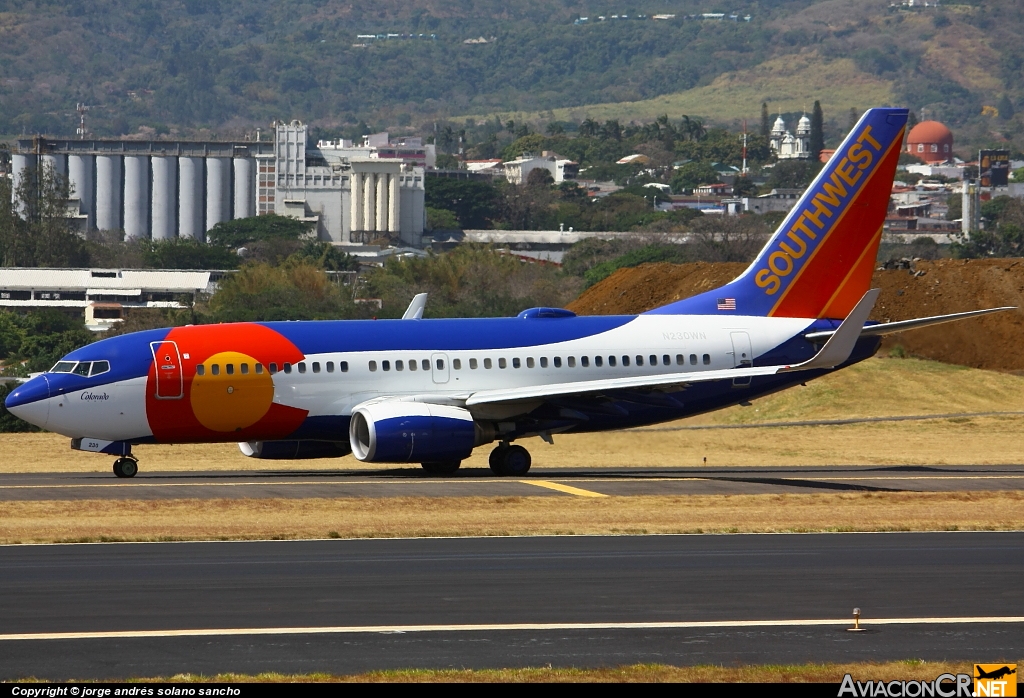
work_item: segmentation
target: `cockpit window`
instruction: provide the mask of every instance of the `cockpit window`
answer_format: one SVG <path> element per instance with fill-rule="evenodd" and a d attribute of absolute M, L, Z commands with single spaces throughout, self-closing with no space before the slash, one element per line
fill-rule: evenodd
<path fill-rule="evenodd" d="M 77 362 L 61 361 L 55 364 L 50 370 L 51 373 L 69 373 L 73 371 L 77 364 Z"/>
<path fill-rule="evenodd" d="M 77 375 L 87 377 L 89 373 L 91 366 L 91 362 L 79 362 L 78 364 L 72 372 Z"/>
<path fill-rule="evenodd" d="M 97 361 L 92 362 L 92 366 L 89 376 L 96 376 L 109 371 L 110 370 L 110 366 L 108 361 Z"/>

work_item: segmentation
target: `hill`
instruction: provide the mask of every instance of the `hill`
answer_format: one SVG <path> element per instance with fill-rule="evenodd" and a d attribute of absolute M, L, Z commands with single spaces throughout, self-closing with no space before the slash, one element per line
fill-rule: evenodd
<path fill-rule="evenodd" d="M 75 103 L 91 104 L 90 130 L 101 137 L 132 133 L 200 135 L 238 133 L 277 118 L 301 118 L 322 128 L 322 135 L 357 135 L 369 128 L 421 129 L 458 114 L 486 117 L 519 113 L 536 120 L 595 118 L 644 119 L 683 112 L 717 121 L 757 117 L 761 101 L 769 101 L 774 111 L 798 111 L 821 99 L 830 117 L 845 126 L 845 110 L 889 102 L 905 104 L 969 129 L 968 139 L 1018 138 L 1019 122 L 980 117 L 981 105 L 996 105 L 1005 93 L 1020 106 L 1024 92 L 1020 77 L 1024 53 L 1017 40 L 1024 28 L 1024 8 L 1012 0 L 984 0 L 909 10 L 891 8 L 888 0 L 738 0 L 728 5 L 739 21 L 687 19 L 689 15 L 718 10 L 708 2 L 636 0 L 621 8 L 629 17 L 597 21 L 608 8 L 585 0 L 566 0 L 555 4 L 524 0 L 441 3 L 436 0 L 323 2 L 252 0 L 94 0 L 7 0 L 0 9 L 0 133 L 73 134 Z M 667 20 L 650 19 L 656 13 L 671 13 Z M 464 43 L 482 37 L 486 43 Z"/>
<path fill-rule="evenodd" d="M 886 322 L 1000 306 L 1024 307 L 1024 260 L 1017 259 L 918 261 L 915 270 L 877 270 L 871 286 L 883 290 L 871 317 L 876 320 Z M 975 319 L 891 335 L 884 340 L 883 349 L 912 355 L 943 362 L 993 370 L 1019 372 L 1024 371 L 1024 358 L 1016 348 L 1024 344 L 1024 311 L 1016 310 Z M 682 265 L 653 264 L 621 269 L 587 290 L 567 308 L 581 314 L 628 314 L 639 313 L 719 286 L 736 277 L 747 265 L 695 263 Z"/>

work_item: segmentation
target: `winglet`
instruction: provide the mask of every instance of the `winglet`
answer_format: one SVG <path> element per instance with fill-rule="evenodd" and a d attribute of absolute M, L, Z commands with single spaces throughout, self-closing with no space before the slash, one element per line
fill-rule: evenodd
<path fill-rule="evenodd" d="M 829 369 L 841 364 L 848 360 L 861 334 L 864 324 L 873 308 L 880 293 L 880 289 L 872 289 L 867 291 L 858 303 L 817 354 L 809 360 L 799 364 L 782 368 L 778 373 L 815 369 Z"/>
<path fill-rule="evenodd" d="M 416 319 L 422 319 L 423 314 L 429 293 L 421 293 L 414 296 L 402 318 L 403 320 Z"/>

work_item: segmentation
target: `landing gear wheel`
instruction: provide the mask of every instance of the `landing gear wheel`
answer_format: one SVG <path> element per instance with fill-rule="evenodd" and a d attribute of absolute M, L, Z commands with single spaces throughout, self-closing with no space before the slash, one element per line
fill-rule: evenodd
<path fill-rule="evenodd" d="M 423 468 L 428 474 L 435 475 L 449 475 L 455 473 L 459 468 L 461 464 L 461 460 L 445 460 L 447 461 L 425 462 L 421 464 Z"/>
<path fill-rule="evenodd" d="M 120 478 L 132 478 L 137 474 L 138 470 L 137 461 L 131 458 L 123 457 L 115 461 L 113 465 L 113 471 L 116 476 Z"/>
<path fill-rule="evenodd" d="M 531 454 L 524 447 L 516 445 L 509 446 L 499 446 L 491 455 L 492 468 L 498 475 L 507 476 L 523 476 L 527 474 L 532 464 Z"/>

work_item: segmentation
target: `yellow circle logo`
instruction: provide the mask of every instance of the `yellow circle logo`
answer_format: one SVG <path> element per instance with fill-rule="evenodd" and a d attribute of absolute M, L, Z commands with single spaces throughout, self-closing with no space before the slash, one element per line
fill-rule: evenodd
<path fill-rule="evenodd" d="M 201 424 L 210 430 L 222 432 L 233 432 L 249 427 L 259 421 L 270 409 L 274 394 L 273 380 L 265 367 L 257 368 L 258 362 L 250 356 L 237 352 L 220 352 L 205 360 L 192 379 L 190 398 L 193 413 Z"/>

